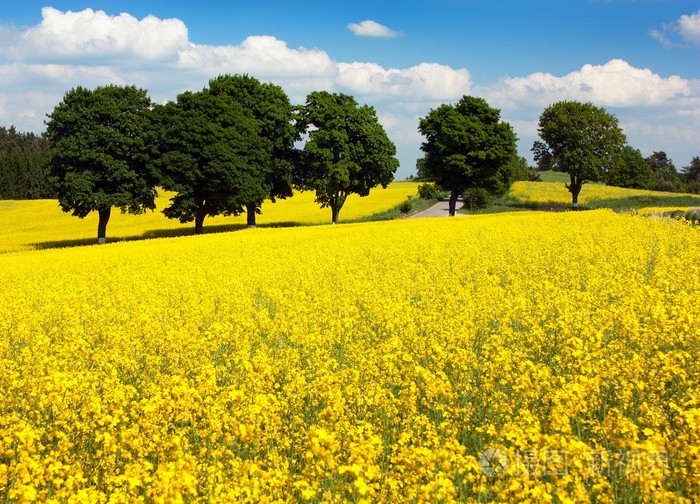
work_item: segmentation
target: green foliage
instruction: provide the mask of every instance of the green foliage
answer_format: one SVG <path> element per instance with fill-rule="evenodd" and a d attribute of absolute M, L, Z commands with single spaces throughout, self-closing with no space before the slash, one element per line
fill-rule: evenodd
<path fill-rule="evenodd" d="M 423 157 L 416 159 L 416 178 L 419 180 L 423 180 L 426 178 L 425 171 L 425 159 L 426 158 Z"/>
<path fill-rule="evenodd" d="M 549 156 L 549 163 L 552 168 L 568 173 L 571 179 L 566 188 L 571 192 L 573 206 L 577 205 L 579 192 L 585 182 L 602 180 L 607 172 L 614 170 L 619 163 L 622 149 L 626 144 L 625 135 L 619 127 L 617 118 L 606 111 L 589 103 L 582 103 L 574 101 L 561 101 L 550 106 L 544 110 L 539 119 L 539 134 L 546 145 L 546 151 L 541 151 L 540 156 Z M 544 145 L 537 145 L 542 150 Z"/>
<path fill-rule="evenodd" d="M 195 234 L 203 233 L 203 221 L 206 216 L 238 214 L 243 212 L 245 205 L 252 201 L 261 201 L 270 194 L 260 179 L 260 167 L 270 165 L 270 150 L 267 143 L 260 135 L 260 125 L 238 102 L 223 94 L 213 94 L 206 89 L 196 93 L 186 92 L 179 95 L 176 102 L 157 107 L 154 112 L 159 126 L 158 142 L 160 155 L 155 164 L 161 172 L 163 188 L 177 193 L 163 213 L 170 218 L 176 218 L 183 222 L 195 221 Z"/>
<path fill-rule="evenodd" d="M 395 147 L 379 122 L 374 107 L 359 106 L 352 96 L 322 91 L 309 94 L 305 105 L 301 111 L 300 123 L 308 135 L 295 176 L 295 185 L 302 190 L 315 190 L 316 200 L 321 206 L 332 208 L 332 222 L 337 223 L 340 210 L 349 194 L 368 195 L 371 189 L 379 185 L 386 187 L 392 180 L 399 163 L 395 156 Z"/>
<path fill-rule="evenodd" d="M 124 212 L 138 214 L 155 207 L 157 176 L 150 168 L 152 146 L 149 113 L 152 103 L 146 91 L 132 86 L 109 85 L 91 90 L 81 87 L 70 90 L 49 116 L 47 124 L 47 136 L 52 141 L 54 148 L 51 158 L 51 173 L 57 188 L 59 204 L 63 210 L 81 218 L 94 211 L 100 212 L 101 222 L 98 228 L 98 238 L 104 239 L 104 233 L 111 207 L 118 207 Z"/>
<path fill-rule="evenodd" d="M 511 179 L 514 181 L 541 181 L 541 177 L 538 171 L 530 167 L 524 157 L 518 156 L 514 156 L 508 164 L 511 171 Z"/>
<path fill-rule="evenodd" d="M 406 214 L 410 213 L 413 209 L 413 205 L 411 200 L 406 200 L 399 205 L 399 209 L 401 213 Z"/>
<path fill-rule="evenodd" d="M 683 176 L 689 184 L 694 183 L 700 183 L 700 156 L 694 156 L 689 165 L 682 168 L 682 174 Z"/>
<path fill-rule="evenodd" d="M 472 211 L 486 208 L 492 205 L 494 197 L 486 190 L 482 188 L 469 188 L 464 195 L 464 208 Z"/>
<path fill-rule="evenodd" d="M 34 135 L 33 133 L 20 133 L 12 126 L 8 129 L 0 127 L 0 199 L 42 199 L 55 198 L 57 195 L 51 184 L 49 169 L 50 143 L 46 137 Z"/>
<path fill-rule="evenodd" d="M 536 170 L 530 169 L 528 172 L 527 177 L 527 181 L 534 182 L 542 182 L 543 180 L 540 172 Z"/>
<path fill-rule="evenodd" d="M 423 172 L 426 178 L 436 183 L 438 187 L 451 192 L 449 213 L 453 216 L 457 195 L 471 188 L 482 188 L 496 197 L 506 193 L 512 181 L 512 171 L 509 163 L 516 154 L 516 137 L 510 124 L 500 121 L 500 111 L 491 107 L 481 98 L 464 96 L 454 105 L 443 104 L 436 109 L 431 110 L 427 116 L 420 119 L 419 130 L 426 139 L 421 148 L 425 154 Z"/>
<path fill-rule="evenodd" d="M 622 149 L 621 156 L 621 162 L 608 172 L 608 177 L 607 184 L 609 185 L 627 188 L 644 189 L 649 189 L 651 184 L 652 173 L 647 163 L 639 150 L 627 145 Z"/>
<path fill-rule="evenodd" d="M 533 158 L 537 166 L 538 171 L 553 171 L 552 160 L 552 155 L 548 148 L 546 144 L 539 140 L 534 142 L 531 150 L 533 153 Z"/>
<path fill-rule="evenodd" d="M 274 202 L 276 198 L 292 197 L 292 171 L 296 153 L 294 145 L 299 136 L 296 128 L 294 110 L 282 88 L 270 83 L 262 83 L 253 77 L 245 75 L 222 75 L 209 81 L 209 92 L 214 95 L 227 97 L 242 106 L 247 115 L 257 123 L 260 137 L 267 152 L 267 163 L 252 167 L 259 173 L 255 179 L 257 186 L 247 188 L 248 194 L 242 196 L 249 215 L 249 225 L 255 225 L 255 213 L 259 211 L 264 199 L 269 198 Z"/>
<path fill-rule="evenodd" d="M 645 160 L 651 172 L 651 189 L 658 191 L 673 192 L 686 192 L 686 187 L 685 180 L 677 171 L 674 164 L 664 151 L 656 151 Z"/>
<path fill-rule="evenodd" d="M 442 195 L 441 191 L 434 183 L 426 182 L 418 186 L 418 195 L 421 199 L 428 200 L 432 200 L 439 199 Z"/>

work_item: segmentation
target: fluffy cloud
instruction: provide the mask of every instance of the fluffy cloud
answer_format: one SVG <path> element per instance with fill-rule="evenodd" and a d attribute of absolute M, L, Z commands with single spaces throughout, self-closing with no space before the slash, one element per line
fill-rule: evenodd
<path fill-rule="evenodd" d="M 400 37 L 402 34 L 391 29 L 372 20 L 365 20 L 359 23 L 351 23 L 347 25 L 348 29 L 357 36 L 369 37 L 392 38 Z"/>
<path fill-rule="evenodd" d="M 603 65 L 585 65 L 579 70 L 560 77 L 547 73 L 535 73 L 525 77 L 503 79 L 500 85 L 485 92 L 504 106 L 513 107 L 523 101 L 533 104 L 543 105 L 560 100 L 590 101 L 599 106 L 629 107 L 634 106 L 656 106 L 678 97 L 689 96 L 691 92 L 689 82 L 675 75 L 665 78 L 653 73 L 648 69 L 638 69 L 619 59 L 614 59 Z"/>
<path fill-rule="evenodd" d="M 698 111 L 700 107 L 700 83 L 675 76 L 663 77 L 647 69 L 636 68 L 621 60 L 612 60 L 603 65 L 584 65 L 581 69 L 559 77 L 548 73 L 535 73 L 525 77 L 505 78 L 495 85 L 474 89 L 476 93 L 495 106 L 503 109 L 503 118 L 512 124 L 519 138 L 519 153 L 530 157 L 530 149 L 537 136 L 537 121 L 544 107 L 561 100 L 589 101 L 617 116 L 630 144 L 640 149 L 644 155 L 650 155 L 653 151 L 664 150 L 680 165 L 687 162 L 693 154 L 699 133 L 695 133 L 700 127 L 700 114 L 690 114 L 684 116 L 686 110 Z"/>
<path fill-rule="evenodd" d="M 653 29 L 649 31 L 649 35 L 658 41 L 663 45 L 669 49 L 673 44 L 670 38 L 673 34 L 679 34 L 684 42 L 695 45 L 700 45 L 700 11 L 694 12 L 696 13 L 683 15 L 676 21 L 672 23 L 664 23 L 661 29 Z"/>
<path fill-rule="evenodd" d="M 683 39 L 692 44 L 700 45 L 700 11 L 693 14 L 681 16 L 678 22 L 678 27 Z"/>
<path fill-rule="evenodd" d="M 327 54 L 321 50 L 290 49 L 285 42 L 270 36 L 249 36 L 238 46 L 219 46 L 193 45 L 189 48 L 180 52 L 178 66 L 181 70 L 196 71 L 210 75 L 221 73 L 250 73 L 260 77 L 276 76 L 280 77 L 301 76 L 328 76 L 336 73 L 335 65 Z"/>
<path fill-rule="evenodd" d="M 177 57 L 178 52 L 189 47 L 187 28 L 182 21 L 175 19 L 162 20 L 150 15 L 140 21 L 128 14 L 123 13 L 117 16 L 109 16 L 105 12 L 88 9 L 78 12 L 64 12 L 45 6 L 42 10 L 42 22 L 37 26 L 24 31 L 16 44 L 9 48 L 5 54 L 14 59 L 26 61 L 45 61 L 58 59 L 125 58 L 135 57 L 147 61 L 170 59 Z"/>
<path fill-rule="evenodd" d="M 6 88 L 26 89 L 28 83 L 35 87 L 55 87 L 60 85 L 69 86 L 77 82 L 86 87 L 91 87 L 108 84 L 116 84 L 121 85 L 127 83 L 123 74 L 116 69 L 103 65 L 94 66 L 80 65 L 37 64 L 13 63 L 5 65 L 0 65 L 0 85 Z"/>
<path fill-rule="evenodd" d="M 269 36 L 249 36 L 239 44 L 216 46 L 195 44 L 189 40 L 186 26 L 180 20 L 163 20 L 150 16 L 139 20 L 127 14 L 110 16 L 100 11 L 63 12 L 45 7 L 41 23 L 24 31 L 0 29 L 0 125 L 14 125 L 21 131 L 43 131 L 45 117 L 71 87 L 79 85 L 90 87 L 107 84 L 134 84 L 148 90 L 155 101 L 173 100 L 180 91 L 202 89 L 210 78 L 222 73 L 247 73 L 282 86 L 294 103 L 302 103 L 309 92 L 315 90 L 342 91 L 353 95 L 361 102 L 375 106 L 381 121 L 396 144 L 401 167 L 397 176 L 406 176 L 413 172 L 422 139 L 417 131 L 418 120 L 441 103 L 453 103 L 465 94 L 480 96 L 503 111 L 502 118 L 512 124 L 520 138 L 520 153 L 527 156 L 536 134 L 537 119 L 545 106 L 562 99 L 588 101 L 607 108 L 618 116 L 631 144 L 648 154 L 655 150 L 666 150 L 679 167 L 690 160 L 700 142 L 700 81 L 685 80 L 677 76 L 663 77 L 647 69 L 636 68 L 622 60 L 613 60 L 603 65 L 587 65 L 564 76 L 536 73 L 522 77 L 510 77 L 485 85 L 475 86 L 468 70 L 435 63 L 423 63 L 405 68 L 386 68 L 373 62 L 336 62 L 324 50 L 288 47 L 285 41 Z M 681 19 L 686 40 L 692 40 L 700 13 Z"/>
<path fill-rule="evenodd" d="M 465 69 L 454 69 L 448 66 L 432 63 L 424 63 L 405 69 L 386 69 L 375 63 L 354 63 L 337 63 L 339 73 L 337 81 L 340 86 L 355 94 L 374 97 L 381 100 L 387 99 L 414 100 L 454 100 L 469 92 L 470 86 L 470 73 Z"/>

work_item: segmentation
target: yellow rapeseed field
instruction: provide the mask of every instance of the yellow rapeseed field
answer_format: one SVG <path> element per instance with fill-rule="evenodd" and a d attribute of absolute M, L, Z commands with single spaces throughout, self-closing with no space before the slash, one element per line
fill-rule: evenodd
<path fill-rule="evenodd" d="M 595 183 L 584 185 L 579 197 L 579 202 L 582 206 L 597 205 L 602 201 L 627 200 L 637 200 L 637 206 L 648 206 L 654 203 L 654 198 L 664 198 L 672 200 L 676 198 L 685 198 L 696 201 L 693 206 L 700 206 L 700 195 L 672 193 L 648 190 L 622 188 Z M 534 182 L 516 181 L 512 186 L 508 194 L 512 198 L 522 203 L 549 204 L 570 206 L 572 202 L 571 194 L 562 182 Z"/>
<path fill-rule="evenodd" d="M 0 253 L 14 251 L 92 243 L 96 241 L 98 216 L 94 212 L 84 219 L 79 219 L 61 211 L 57 200 L 36 200 L 32 201 L 0 201 Z M 157 210 L 139 215 L 122 214 L 114 208 L 107 230 L 107 241 L 190 234 L 194 232 L 194 223 L 182 224 L 176 219 L 166 219 L 161 210 L 167 206 L 173 194 L 161 191 L 156 201 Z M 321 208 L 314 200 L 314 192 L 295 193 L 293 198 L 263 203 L 262 214 L 257 216 L 257 223 L 264 226 L 280 226 L 331 223 L 331 209 Z M 351 194 L 340 213 L 340 222 L 368 216 L 391 208 L 417 193 L 418 182 L 392 182 L 386 189 L 380 187 L 373 189 L 366 198 Z M 247 218 L 245 214 L 238 216 L 221 216 L 205 218 L 204 233 L 230 230 L 245 227 Z"/>
<path fill-rule="evenodd" d="M 504 214 L 281 229 L 263 229 L 0 255 L 0 502 L 467 502 L 488 501 L 573 502 L 694 502 L 700 497 L 700 231 L 682 222 L 600 211 Z"/>

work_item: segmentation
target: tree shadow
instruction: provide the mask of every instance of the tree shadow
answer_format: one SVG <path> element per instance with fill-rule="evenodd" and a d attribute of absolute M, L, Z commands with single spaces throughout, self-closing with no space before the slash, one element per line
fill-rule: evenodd
<path fill-rule="evenodd" d="M 591 199 L 586 201 L 586 205 L 596 208 L 629 209 L 637 209 L 647 207 L 693 207 L 700 206 L 700 195 L 674 194 L 669 193 L 668 195 L 641 195 L 622 198 L 598 199 Z"/>
<path fill-rule="evenodd" d="M 540 211 L 557 212 L 578 211 L 589 210 L 593 208 L 588 205 L 580 204 L 576 207 L 572 207 L 571 203 L 564 204 L 560 202 L 550 201 L 541 202 L 519 201 L 508 201 L 504 203 L 496 203 L 494 206 L 506 208 L 513 208 L 521 210 L 529 210 Z"/>
<path fill-rule="evenodd" d="M 194 236 L 194 227 L 186 228 L 164 229 L 149 230 L 139 235 L 107 237 L 107 244 L 125 242 L 138 241 L 161 238 L 173 238 L 187 236 Z M 62 248 L 67 248 L 97 245 L 97 238 L 82 238 L 78 239 L 72 239 L 38 242 L 30 244 L 35 250 L 40 250 Z M 223 224 L 217 225 L 204 226 L 203 235 L 240 231 L 248 228 L 246 224 Z M 262 224 L 257 225 L 258 228 L 284 228 L 302 226 L 307 225 L 302 223 L 291 221 L 283 221 L 279 222 Z"/>

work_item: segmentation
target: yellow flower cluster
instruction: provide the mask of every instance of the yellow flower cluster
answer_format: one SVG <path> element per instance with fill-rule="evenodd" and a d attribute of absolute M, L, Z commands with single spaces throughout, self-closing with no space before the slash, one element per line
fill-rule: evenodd
<path fill-rule="evenodd" d="M 434 502 L 519 501 L 542 502 L 622 501 L 693 502 L 700 494 L 700 230 L 682 222 L 597 211 L 561 213 L 519 213 L 236 232 L 0 255 L 0 500 L 4 502 Z"/>
<path fill-rule="evenodd" d="M 648 190 L 622 188 L 598 183 L 590 183 L 584 185 L 579 197 L 579 203 L 584 206 L 602 201 L 607 201 L 625 199 L 638 201 L 640 206 L 647 206 L 654 203 L 655 199 L 660 198 L 670 199 L 684 197 L 697 200 L 695 205 L 700 205 L 700 195 L 670 193 Z M 572 202 L 571 194 L 562 182 L 530 182 L 518 181 L 513 184 L 507 195 L 523 203 L 530 203 L 564 205 L 570 206 Z"/>
<path fill-rule="evenodd" d="M 95 211 L 82 220 L 61 211 L 56 200 L 33 200 L 29 201 L 0 201 L 0 229 L 2 233 L 0 253 L 21 251 L 47 247 L 68 246 L 78 243 L 92 243 L 96 241 L 98 217 Z M 193 234 L 194 223 L 182 224 L 176 219 L 168 219 L 161 213 L 175 193 L 160 192 L 156 201 L 157 211 L 136 215 L 123 214 L 114 208 L 107 230 L 107 241 L 150 237 L 157 237 Z M 263 203 L 262 214 L 257 216 L 257 224 L 265 226 L 279 226 L 331 223 L 331 209 L 322 208 L 314 201 L 314 192 L 298 192 L 291 198 Z M 390 209 L 417 193 L 418 182 L 397 182 L 385 188 L 378 187 L 373 189 L 367 197 L 361 197 L 351 193 L 340 213 L 340 222 L 364 217 Z M 207 218 L 204 222 L 204 232 L 228 231 L 246 227 L 246 215 L 220 216 Z"/>

